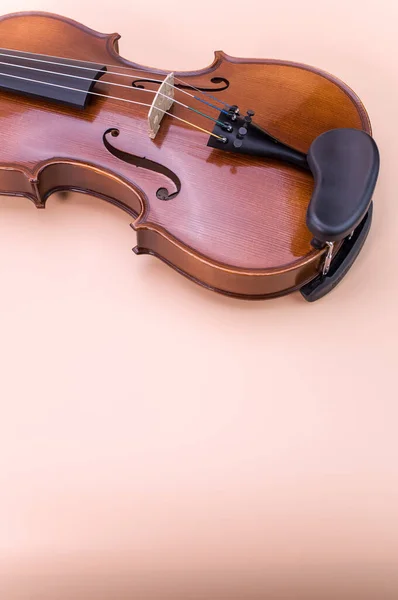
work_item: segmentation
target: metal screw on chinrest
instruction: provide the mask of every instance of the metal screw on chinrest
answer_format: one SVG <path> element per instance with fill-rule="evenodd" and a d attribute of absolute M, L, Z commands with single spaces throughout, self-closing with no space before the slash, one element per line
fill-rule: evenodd
<path fill-rule="evenodd" d="M 328 248 L 324 263 L 323 268 L 322 274 L 325 276 L 328 272 L 329 271 L 332 259 L 334 246 L 334 242 L 326 242 Z"/>

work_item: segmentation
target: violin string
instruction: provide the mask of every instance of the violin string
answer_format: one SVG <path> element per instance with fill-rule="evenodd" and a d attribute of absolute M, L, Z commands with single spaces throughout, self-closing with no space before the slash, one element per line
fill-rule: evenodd
<path fill-rule="evenodd" d="M 0 49 L 0 56 L 32 61 L 85 70 L 89 70 L 97 72 L 99 68 L 92 68 L 85 66 L 76 65 L 71 63 L 63 63 L 24 56 L 9 54 L 9 52 L 23 52 L 18 50 L 13 50 L 9 51 L 4 49 Z M 207 93 L 185 82 L 181 79 L 175 77 L 175 80 L 196 91 L 224 106 L 229 109 L 230 105 Z M 225 114 L 229 113 L 223 109 L 218 108 L 212 104 L 174 85 L 173 88 L 203 103 L 216 110 L 219 110 Z M 86 61 L 65 58 L 47 55 L 39 55 L 48 58 L 67 61 L 70 60 L 77 62 L 83 63 Z M 107 71 L 108 74 L 124 77 L 132 78 L 131 73 L 120 73 L 113 71 Z M 107 64 L 102 66 L 127 70 L 128 69 L 132 69 L 134 67 L 129 67 Z M 148 81 L 148 77 L 133 77 L 136 80 Z M 163 80 L 149 80 L 156 83 L 163 83 Z M 89 61 L 85 63 L 93 65 L 96 63 Z"/>
<path fill-rule="evenodd" d="M 230 105 L 214 97 L 207 93 L 206 96 L 213 99 L 221 104 L 225 105 L 229 110 L 221 109 L 213 104 L 195 95 L 190 93 L 178 86 L 174 85 L 173 87 L 180 92 L 188 95 L 192 98 L 218 111 L 227 116 L 231 116 L 229 111 L 231 107 Z M 190 84 L 187 84 L 182 80 L 178 78 L 174 74 L 174 80 L 180 82 L 188 87 L 201 93 L 206 94 L 198 88 L 196 88 Z M 162 84 L 164 80 L 160 80 L 149 78 L 136 78 L 136 80 L 140 80 L 152 83 Z M 130 75 L 118 74 L 121 76 L 125 76 L 130 77 Z M 108 73 L 112 74 L 111 72 Z"/>
<path fill-rule="evenodd" d="M 92 78 L 84 77 L 65 73 L 22 65 L 0 61 L 0 65 L 5 65 L 27 70 L 37 71 L 41 73 L 53 74 L 66 77 L 88 81 L 92 81 Z M 175 99 L 172 99 L 175 103 L 206 118 L 223 127 L 224 123 L 190 106 Z M 97 83 L 109 85 L 128 89 L 132 91 L 138 89 L 131 86 L 102 80 L 96 80 Z M 143 92 L 155 94 L 157 93 L 166 98 L 170 98 L 165 94 L 154 90 L 140 89 Z"/>
<path fill-rule="evenodd" d="M 176 82 L 177 81 L 185 85 L 189 85 L 190 88 L 200 93 L 202 93 L 213 100 L 217 101 L 218 103 L 223 105 L 229 109 L 230 109 L 231 105 L 225 102 L 206 92 L 204 92 L 198 88 L 193 86 L 192 84 L 188 84 L 186 83 L 182 80 L 176 77 L 174 77 Z M 225 111 L 221 111 L 227 113 L 225 114 L 229 114 L 229 113 Z"/>
<path fill-rule="evenodd" d="M 116 97 L 108 94 L 102 94 L 95 92 L 83 90 L 80 89 L 48 82 L 40 81 L 15 75 L 2 73 L 0 71 L 0 76 L 3 76 L 30 82 L 56 87 L 62 89 L 88 94 L 100 97 L 129 103 L 144 106 L 151 108 L 151 104 L 136 101 L 129 99 Z M 165 110 L 159 108 L 160 111 L 186 124 L 222 141 L 226 138 L 224 138 L 199 126 L 173 114 Z"/>

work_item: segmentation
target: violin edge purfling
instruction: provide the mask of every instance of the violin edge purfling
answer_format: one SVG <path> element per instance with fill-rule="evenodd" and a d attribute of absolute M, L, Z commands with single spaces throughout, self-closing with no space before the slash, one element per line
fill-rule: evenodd
<path fill-rule="evenodd" d="M 39 82 L 39 87 L 69 88 L 73 97 L 80 86 L 93 97 L 86 99 L 83 107 L 63 106 L 53 101 L 0 89 L 0 114 L 7 126 L 0 134 L 2 147 L 15 139 L 27 145 L 18 155 L 16 142 L 7 145 L 11 152 L 0 151 L 0 194 L 28 197 L 40 209 L 52 194 L 63 189 L 87 193 L 114 204 L 131 214 L 138 241 L 134 253 L 153 255 L 193 281 L 219 293 L 242 299 L 266 299 L 301 290 L 304 298 L 312 302 L 329 292 L 345 275 L 365 241 L 371 223 L 372 199 L 379 168 L 379 156 L 365 107 L 350 87 L 327 73 L 300 63 L 266 59 L 237 59 L 218 50 L 210 67 L 195 71 L 175 72 L 175 105 L 163 116 L 158 135 L 149 140 L 147 118 L 149 99 L 155 92 L 155 82 L 171 73 L 131 62 L 118 55 L 119 34 L 101 34 L 72 20 L 53 14 L 28 12 L 0 17 L 0 36 L 7 53 L 15 52 L 0 72 L 0 85 L 7 77 L 6 70 L 19 84 L 20 70 Z M 327 156 L 336 156 L 336 168 L 328 171 L 339 191 L 337 199 L 322 183 Z M 94 63 L 92 84 L 89 72 L 79 68 L 76 78 L 68 66 L 76 61 L 89 68 Z M 231 99 L 241 110 L 236 121 L 228 118 Z M 257 132 L 264 132 L 270 143 L 266 152 Z M 30 53 L 31 62 L 18 61 L 18 52 Z M 227 139 L 226 148 L 217 147 L 218 140 L 210 135 Z M 285 148 L 295 160 L 288 161 L 279 148 Z M 37 55 L 48 57 L 49 65 L 37 61 Z M 207 113 L 216 123 L 209 126 L 205 120 Z M 59 60 L 69 61 L 60 73 Z M 24 32 L 30 30 L 28 48 Z"/>

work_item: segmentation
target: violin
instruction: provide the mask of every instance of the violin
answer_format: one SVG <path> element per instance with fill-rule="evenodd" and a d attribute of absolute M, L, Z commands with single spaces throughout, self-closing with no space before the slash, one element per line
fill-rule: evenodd
<path fill-rule="evenodd" d="M 43 209 L 52 193 L 71 190 L 89 194 L 115 205 L 130 214 L 137 241 L 133 253 L 154 255 L 192 281 L 214 291 L 241 299 L 266 299 L 298 291 L 310 303 L 326 295 L 342 280 L 362 249 L 371 225 L 374 190 L 378 179 L 380 158 L 367 111 L 358 96 L 341 80 L 312 66 L 277 60 L 235 58 L 218 50 L 211 65 L 201 70 L 182 72 L 148 68 L 121 57 L 118 50 L 119 33 L 103 34 L 67 18 L 49 13 L 29 12 L 0 16 L 0 116 L 2 120 L 0 154 L 0 194 L 28 197 L 37 208 Z"/>

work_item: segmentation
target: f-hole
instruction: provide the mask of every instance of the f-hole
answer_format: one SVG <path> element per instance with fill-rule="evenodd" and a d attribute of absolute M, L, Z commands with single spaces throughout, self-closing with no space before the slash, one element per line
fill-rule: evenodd
<path fill-rule="evenodd" d="M 230 82 L 226 78 L 222 77 L 213 77 L 210 81 L 214 84 L 213 86 L 203 87 L 199 87 L 195 86 L 195 90 L 198 90 L 204 92 L 210 92 L 215 93 L 223 91 L 229 88 Z M 132 87 L 140 89 L 146 89 L 144 83 L 150 83 L 161 84 L 163 80 L 151 79 L 140 79 L 142 78 L 132 81 Z M 193 89 L 191 85 L 187 84 L 181 84 L 175 83 L 174 87 L 181 89 Z M 220 87 L 219 84 L 223 84 Z"/>
<path fill-rule="evenodd" d="M 175 173 L 163 165 L 161 164 L 143 157 L 128 153 L 113 146 L 107 136 L 118 137 L 121 132 L 115 128 L 111 128 L 106 131 L 103 136 L 103 142 L 106 149 L 115 157 L 129 164 L 164 175 L 174 183 L 176 189 L 174 192 L 170 193 L 168 189 L 164 187 L 159 188 L 156 193 L 157 198 L 164 201 L 170 200 L 176 197 L 179 193 L 181 189 L 181 181 Z"/>

